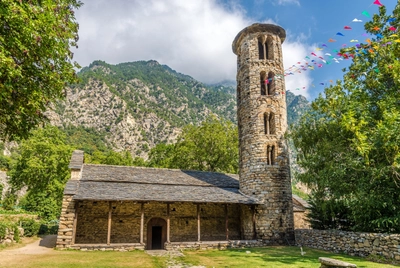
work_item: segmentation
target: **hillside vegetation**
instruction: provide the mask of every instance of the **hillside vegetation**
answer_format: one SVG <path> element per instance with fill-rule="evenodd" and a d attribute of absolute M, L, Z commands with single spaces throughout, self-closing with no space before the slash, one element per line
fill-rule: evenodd
<path fill-rule="evenodd" d="M 177 72 L 166 66 L 152 60 L 117 64 L 113 65 L 100 61 L 95 61 L 88 67 L 83 68 L 78 74 L 80 82 L 71 86 L 66 89 L 66 99 L 55 104 L 54 109 L 47 114 L 52 124 L 60 127 L 65 132 L 72 143 L 77 143 L 79 148 L 90 154 L 97 149 L 103 151 L 107 148 L 119 151 L 130 151 L 133 157 L 142 157 L 146 159 L 151 148 L 160 143 L 171 143 L 175 142 L 183 127 L 189 124 L 198 125 L 212 113 L 222 119 L 231 121 L 236 124 L 236 90 L 230 81 L 216 85 L 206 85 L 189 76 Z M 307 100 L 303 97 L 287 92 L 288 119 L 290 124 L 297 121 L 299 117 L 309 105 Z"/>

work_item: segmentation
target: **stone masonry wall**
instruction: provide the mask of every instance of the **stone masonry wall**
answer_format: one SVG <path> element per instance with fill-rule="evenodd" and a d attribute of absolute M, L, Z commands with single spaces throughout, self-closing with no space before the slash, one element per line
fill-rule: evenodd
<path fill-rule="evenodd" d="M 294 212 L 294 228 L 297 229 L 311 229 L 311 226 L 309 222 L 307 217 L 308 211 L 297 211 L 299 212 Z"/>
<path fill-rule="evenodd" d="M 62 204 L 62 208 L 60 217 L 59 222 L 60 220 L 57 239 L 56 246 L 58 248 L 66 248 L 73 243 L 73 233 L 75 213 L 75 201 L 72 200 L 72 196 L 70 195 L 64 195 Z"/>
<path fill-rule="evenodd" d="M 256 238 L 263 239 L 266 244 L 286 244 L 294 241 L 293 228 L 294 230 L 292 199 L 288 150 L 284 136 L 287 126 L 287 122 L 284 80 L 282 74 L 284 73 L 281 46 L 284 30 L 276 25 L 257 24 L 248 27 L 242 31 L 234 42 L 234 52 L 238 55 L 237 92 L 240 153 L 240 189 L 242 193 L 263 201 L 264 205 L 256 206 Z M 268 59 L 259 59 L 258 40 L 267 40 L 268 46 Z M 267 74 L 275 74 L 272 80 L 268 82 L 274 90 L 270 95 L 262 93 L 262 84 Z M 273 118 L 268 121 L 270 131 L 266 131 L 266 115 Z M 247 238 L 254 230 L 243 230 Z M 245 228 L 254 226 L 246 223 Z M 272 154 L 268 151 L 273 147 Z M 281 32 L 277 33 L 278 27 Z"/>
<path fill-rule="evenodd" d="M 77 208 L 77 221 L 75 243 L 78 244 L 107 244 L 108 220 L 109 203 L 105 201 L 79 201 Z M 129 232 L 127 230 L 127 235 Z"/>
<path fill-rule="evenodd" d="M 299 245 L 335 252 L 336 253 L 343 252 L 347 254 L 359 256 L 367 256 L 371 254 L 384 256 L 386 258 L 400 261 L 400 234 L 363 233 L 357 232 L 349 232 L 334 230 L 297 229 L 299 230 L 295 230 L 296 242 Z"/>
<path fill-rule="evenodd" d="M 109 202 L 105 201 L 87 201 L 78 201 L 77 210 L 77 222 L 75 244 L 107 244 L 108 218 Z M 112 211 L 111 218 L 111 234 L 110 243 L 131 244 L 140 242 L 140 232 L 141 204 L 134 202 L 123 201 L 125 202 L 113 201 L 111 204 Z M 192 203 L 170 203 L 170 238 L 171 242 L 184 242 L 197 241 L 197 205 Z M 225 204 L 201 204 L 200 218 L 201 236 L 201 241 L 215 241 L 226 240 Z M 167 219 L 167 203 L 146 203 L 144 206 L 144 222 L 143 235 L 144 243 L 147 243 L 147 223 L 154 217 Z M 240 206 L 236 204 L 230 204 L 228 207 L 228 219 L 229 239 L 240 239 Z"/>

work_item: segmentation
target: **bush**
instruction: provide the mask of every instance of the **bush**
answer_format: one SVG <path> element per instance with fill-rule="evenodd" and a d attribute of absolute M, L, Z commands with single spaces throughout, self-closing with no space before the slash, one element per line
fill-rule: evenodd
<path fill-rule="evenodd" d="M 4 239 L 6 234 L 7 228 L 8 227 L 5 223 L 1 222 L 0 223 L 0 239 Z"/>
<path fill-rule="evenodd" d="M 44 235 L 57 234 L 58 230 L 59 222 L 56 220 L 51 220 L 53 221 L 45 222 L 41 222 L 39 230 L 39 235 Z"/>
<path fill-rule="evenodd" d="M 13 228 L 14 234 L 14 241 L 19 242 L 20 240 L 20 235 L 19 231 L 18 226 L 14 224 Z"/>
<path fill-rule="evenodd" d="M 2 203 L 3 209 L 8 210 L 13 210 L 17 199 L 17 196 L 13 193 L 9 191 L 10 192 L 7 192 L 4 198 L 4 200 L 2 200 Z"/>
<path fill-rule="evenodd" d="M 21 226 L 24 230 L 24 235 L 28 237 L 30 237 L 38 235 L 40 226 L 40 223 L 30 218 L 22 218 L 21 220 L 20 218 Z"/>

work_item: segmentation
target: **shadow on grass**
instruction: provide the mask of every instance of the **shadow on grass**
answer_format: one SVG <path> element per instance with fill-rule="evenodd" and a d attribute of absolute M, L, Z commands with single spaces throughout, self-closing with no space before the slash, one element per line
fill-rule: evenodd
<path fill-rule="evenodd" d="M 302 248 L 305 253 L 302 257 L 301 251 L 299 247 L 266 247 L 264 248 L 238 249 L 230 249 L 222 251 L 212 251 L 198 252 L 192 255 L 197 255 L 213 259 L 212 264 L 220 265 L 221 263 L 226 263 L 227 267 L 290 267 L 303 268 L 318 267 L 319 265 L 318 257 L 328 257 L 355 264 L 360 268 L 379 267 L 384 265 L 370 262 L 364 258 L 342 255 L 309 248 Z M 195 260 L 200 258 L 190 256 L 189 259 Z M 388 265 L 387 267 L 398 267 L 392 264 L 392 266 Z"/>

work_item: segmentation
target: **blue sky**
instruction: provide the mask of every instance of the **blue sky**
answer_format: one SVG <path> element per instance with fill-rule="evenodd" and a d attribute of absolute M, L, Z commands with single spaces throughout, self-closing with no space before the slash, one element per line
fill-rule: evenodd
<path fill-rule="evenodd" d="M 226 80 L 235 80 L 236 70 L 236 57 L 231 50 L 231 44 L 237 33 L 245 27 L 255 22 L 279 24 L 287 31 L 287 38 L 283 46 L 285 68 L 307 61 L 306 56 L 310 57 L 310 61 L 316 57 L 310 54 L 313 52 L 329 61 L 326 53 L 333 55 L 332 49 L 340 49 L 343 44 L 350 46 L 355 44 L 351 40 L 365 41 L 363 26 L 368 19 L 362 12 L 367 11 L 371 16 L 378 11 L 378 6 L 373 4 L 374 0 L 336 0 L 332 1 L 310 0 L 134 0 L 130 1 L 120 0 L 83 0 L 84 6 L 75 12 L 80 26 L 80 35 L 79 48 L 74 51 L 76 59 L 83 67 L 95 60 L 103 60 L 113 64 L 132 61 L 153 59 L 178 71 L 192 76 L 205 83 L 214 83 Z M 330 80 L 342 79 L 342 69 L 348 65 L 348 60 L 335 63 L 332 59 L 332 64 L 319 63 L 321 67 L 295 74 L 286 77 L 286 88 L 296 94 L 302 94 L 312 101 L 324 88 L 320 83 L 329 84 Z M 388 14 L 392 11 L 397 1 L 393 0 L 379 0 L 386 7 Z M 361 19 L 362 23 L 352 22 L 354 18 Z M 346 36 L 336 36 L 337 32 L 342 32 Z M 327 42 L 331 38 L 338 41 L 333 43 Z M 343 26 L 350 26 L 352 30 L 345 30 Z M 317 51 L 317 47 L 325 49 Z"/>

